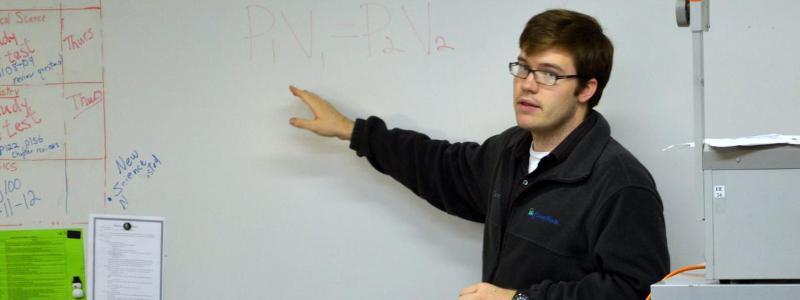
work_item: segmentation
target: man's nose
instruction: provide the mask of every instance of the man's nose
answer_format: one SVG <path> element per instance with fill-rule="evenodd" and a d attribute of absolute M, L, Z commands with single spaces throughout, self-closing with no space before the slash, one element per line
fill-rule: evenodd
<path fill-rule="evenodd" d="M 539 83 L 534 79 L 534 73 L 530 72 L 527 77 L 523 78 L 525 79 L 519 79 L 523 81 L 522 82 L 521 85 L 523 89 L 528 90 L 533 92 L 537 92 L 539 87 Z"/>

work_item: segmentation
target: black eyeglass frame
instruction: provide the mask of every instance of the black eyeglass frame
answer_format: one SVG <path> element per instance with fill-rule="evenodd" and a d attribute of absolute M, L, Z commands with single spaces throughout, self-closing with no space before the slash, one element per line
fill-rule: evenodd
<path fill-rule="evenodd" d="M 553 86 L 557 84 L 558 80 L 562 79 L 577 78 L 584 78 L 578 74 L 568 75 L 558 75 L 550 71 L 538 70 L 533 69 L 529 66 L 518 62 L 510 62 L 508 66 L 510 74 L 516 78 L 525 79 L 530 75 L 533 74 L 534 80 L 538 83 L 550 86 Z M 544 83 L 536 79 L 536 72 L 540 72 L 554 74 L 553 76 L 555 79 L 552 84 Z M 528 74 L 523 77 L 519 76 L 513 72 L 513 67 L 518 67 L 522 68 L 526 70 Z"/>

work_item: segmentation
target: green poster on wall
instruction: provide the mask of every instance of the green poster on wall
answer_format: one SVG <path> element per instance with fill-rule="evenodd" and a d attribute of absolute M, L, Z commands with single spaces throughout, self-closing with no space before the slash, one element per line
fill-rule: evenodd
<path fill-rule="evenodd" d="M 85 273 L 82 231 L 78 229 L 48 229 L 44 230 L 20 230 L 0 231 L 0 300 L 13 299 L 73 299 L 76 295 L 82 299 L 85 294 Z"/>

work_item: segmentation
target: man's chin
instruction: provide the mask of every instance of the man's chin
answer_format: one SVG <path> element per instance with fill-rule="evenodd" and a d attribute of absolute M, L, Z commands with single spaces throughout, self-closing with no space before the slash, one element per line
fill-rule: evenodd
<path fill-rule="evenodd" d="M 542 126 L 539 121 L 535 118 L 529 115 L 522 115 L 518 113 L 517 112 L 516 118 L 516 122 L 518 127 L 522 128 L 529 131 L 540 129 Z"/>
<path fill-rule="evenodd" d="M 542 130 L 542 128 L 541 124 L 536 123 L 532 122 L 523 122 L 517 121 L 517 126 L 527 131 L 533 132 Z"/>

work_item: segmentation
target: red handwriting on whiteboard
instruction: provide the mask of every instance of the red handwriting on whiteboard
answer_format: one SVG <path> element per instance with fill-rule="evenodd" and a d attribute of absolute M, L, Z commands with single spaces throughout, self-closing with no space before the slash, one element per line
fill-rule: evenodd
<path fill-rule="evenodd" d="M 11 33 L 4 31 L 3 30 L 2 37 L 1 39 L 0 37 L 0 47 L 1 47 L 14 43 L 14 45 L 18 45 L 18 42 L 15 33 Z"/>
<path fill-rule="evenodd" d="M 65 37 L 62 41 L 67 44 L 69 50 L 76 50 L 80 48 L 93 39 L 95 35 L 92 31 L 92 28 L 88 28 L 80 35 L 76 38 L 75 34 L 70 34 Z"/>
<path fill-rule="evenodd" d="M 325 24 L 320 27 L 328 34 L 317 34 L 314 11 L 309 9 L 307 15 L 288 14 L 280 9 L 258 5 L 246 5 L 248 33 L 245 38 L 249 43 L 251 61 L 257 56 L 266 53 L 271 56 L 273 63 L 276 63 L 279 57 L 279 49 L 288 49 L 285 53 L 300 52 L 308 59 L 320 59 L 324 66 L 326 44 L 319 46 L 318 40 L 321 36 L 330 40 L 338 40 L 347 39 L 363 43 L 365 57 L 370 57 L 377 53 L 385 55 L 412 54 L 432 55 L 433 53 L 451 51 L 456 48 L 447 43 L 445 36 L 433 34 L 432 23 L 431 2 L 427 1 L 423 9 L 410 9 L 403 5 L 393 8 L 377 3 L 364 3 L 353 9 L 361 12 L 362 17 L 344 20 L 337 24 Z M 338 43 L 329 43 L 328 47 L 335 47 Z M 406 20 L 398 22 L 392 19 Z M 394 17 L 402 14 L 402 18 Z M 411 35 L 414 39 L 408 40 Z"/>
<path fill-rule="evenodd" d="M 85 111 L 95 106 L 104 100 L 104 93 L 100 90 L 96 90 L 92 92 L 92 94 L 87 96 L 80 92 L 66 97 L 69 100 L 73 102 L 76 113 L 73 119 L 75 119 L 81 114 Z"/>
<path fill-rule="evenodd" d="M 18 169 L 18 167 L 16 165 L 16 161 L 0 161 L 0 175 L 4 171 L 12 172 L 16 172 Z"/>
<path fill-rule="evenodd" d="M 19 133 L 23 132 L 42 122 L 42 120 L 33 109 L 25 98 L 21 99 L 18 97 L 14 97 L 10 98 L 2 98 L 2 104 L 0 104 L 0 115 L 1 121 L 0 125 L 3 129 L 2 132 L 4 137 L 11 138 L 15 136 Z"/>
<path fill-rule="evenodd" d="M 13 23 L 19 24 L 40 23 L 46 23 L 46 14 L 28 14 L 21 11 L 17 11 L 12 14 L 11 12 L 7 12 L 3 15 L 0 15 L 0 25 L 9 25 Z"/>
<path fill-rule="evenodd" d="M 3 55 L 8 59 L 9 63 L 13 64 L 20 60 L 28 58 L 32 56 L 36 51 L 36 50 L 29 46 L 29 42 L 27 38 L 23 38 L 22 42 L 17 42 L 15 36 L 14 38 L 15 45 L 11 46 L 10 43 L 6 49 L 7 49 Z"/>
<path fill-rule="evenodd" d="M 0 89 L 0 98 L 6 98 L 11 99 L 19 96 L 20 92 L 18 88 L 14 88 L 10 86 L 5 86 L 4 88 Z"/>
<path fill-rule="evenodd" d="M 42 14 L 30 14 L 20 11 L 18 11 L 14 13 L 15 19 L 15 23 L 19 24 L 40 23 L 45 23 L 46 21 L 46 15 Z"/>

